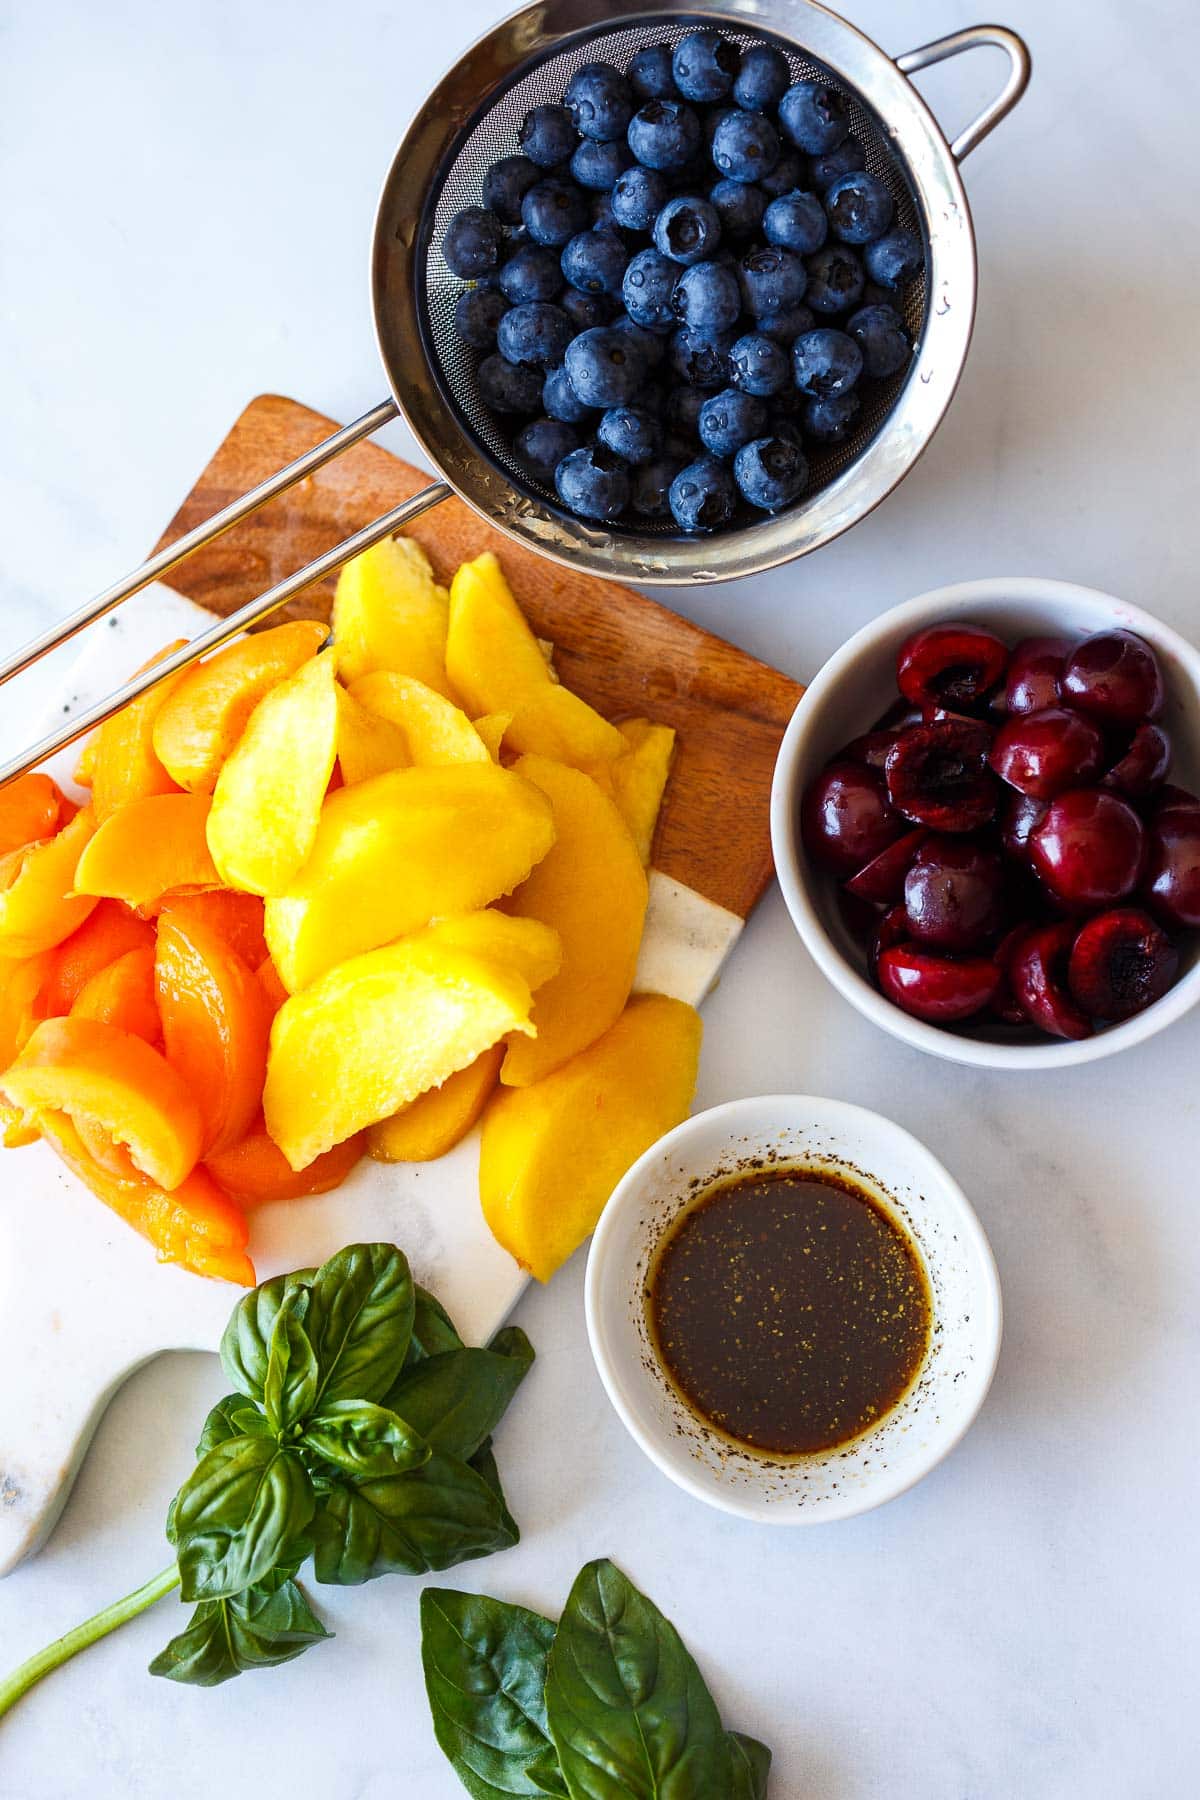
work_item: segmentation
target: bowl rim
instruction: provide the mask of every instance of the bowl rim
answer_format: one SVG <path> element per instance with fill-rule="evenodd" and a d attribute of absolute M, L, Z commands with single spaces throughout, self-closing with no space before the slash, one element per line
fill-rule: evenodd
<path fill-rule="evenodd" d="M 626 1430 L 649 1460 L 681 1490 L 714 1509 L 761 1524 L 788 1527 L 812 1527 L 862 1515 L 902 1495 L 931 1473 L 959 1444 L 979 1415 L 993 1383 L 1003 1339 L 1003 1298 L 997 1261 L 980 1219 L 959 1183 L 921 1139 L 887 1116 L 851 1102 L 812 1095 L 774 1093 L 740 1098 L 694 1113 L 656 1141 L 637 1159 L 613 1190 L 591 1240 L 585 1274 L 585 1321 L 594 1364 L 609 1400 Z M 971 1311 L 980 1335 L 973 1365 L 975 1388 L 971 1403 L 949 1431 L 900 1472 L 877 1472 L 853 1493 L 842 1493 L 810 1510 L 775 1504 L 768 1511 L 755 1490 L 750 1497 L 715 1491 L 663 1449 L 670 1433 L 645 1430 L 627 1400 L 612 1355 L 602 1292 L 619 1216 L 641 1205 L 641 1184 L 664 1155 L 687 1147 L 693 1138 L 719 1125 L 733 1144 L 739 1124 L 767 1109 L 784 1119 L 802 1112 L 815 1113 L 823 1126 L 838 1132 L 843 1126 L 864 1119 L 927 1166 L 929 1184 L 952 1213 L 977 1275 L 978 1297 Z M 680 1181 L 680 1206 L 690 1202 L 686 1175 Z M 917 1239 L 923 1256 L 928 1253 L 925 1239 Z M 884 1176 L 873 1171 L 886 1189 Z"/>
<path fill-rule="evenodd" d="M 788 913 L 810 955 L 833 986 L 868 1020 L 914 1048 L 969 1066 L 1019 1071 L 1080 1066 L 1134 1047 L 1182 1018 L 1200 999 L 1200 961 L 1182 975 L 1171 990 L 1143 1012 L 1078 1041 L 1050 1039 L 1040 1043 L 1008 1045 L 967 1037 L 908 1015 L 893 1005 L 850 963 L 830 935 L 813 900 L 796 822 L 798 768 L 806 748 L 810 724 L 844 676 L 898 628 L 914 629 L 982 603 L 1093 605 L 1120 612 L 1123 625 L 1165 652 L 1187 671 L 1195 710 L 1200 714 L 1200 651 L 1172 627 L 1136 605 L 1099 589 L 1055 578 L 998 576 L 947 584 L 892 607 L 864 625 L 831 656 L 804 691 L 781 741 L 772 782 L 770 824 L 773 859 Z"/>

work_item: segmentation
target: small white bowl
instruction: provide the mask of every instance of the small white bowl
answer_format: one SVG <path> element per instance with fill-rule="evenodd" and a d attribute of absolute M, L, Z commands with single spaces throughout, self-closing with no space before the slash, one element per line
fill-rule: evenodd
<path fill-rule="evenodd" d="M 1001 1295 L 995 1262 L 979 1221 L 959 1187 L 926 1148 L 893 1122 L 845 1102 L 801 1096 L 767 1096 L 732 1102 L 690 1118 L 650 1148 L 627 1173 L 608 1202 L 592 1241 L 586 1276 L 586 1323 L 596 1367 L 617 1413 L 645 1453 L 676 1484 L 703 1502 L 768 1524 L 807 1525 L 849 1517 L 893 1499 L 921 1479 L 957 1444 L 976 1416 L 991 1383 L 1001 1342 Z M 835 1450 L 787 1459 L 757 1454 L 716 1434 L 681 1398 L 660 1365 L 647 1318 L 645 1289 L 656 1251 L 676 1217 L 707 1185 L 763 1159 L 779 1166 L 831 1170 L 853 1178 L 905 1228 L 919 1251 L 932 1297 L 933 1321 L 926 1359 L 904 1398 L 868 1432 Z"/>
<path fill-rule="evenodd" d="M 997 578 L 946 586 L 887 611 L 853 636 L 822 668 L 799 703 L 783 739 L 775 769 L 771 801 L 771 839 L 776 870 L 791 918 L 814 960 L 837 989 L 869 1020 L 913 1047 L 965 1064 L 1020 1070 L 1077 1065 L 1114 1054 L 1149 1037 L 1177 1020 L 1200 999 L 1200 936 L 1180 939 L 1181 972 L 1174 986 L 1158 1002 L 1127 1021 L 1101 1029 L 1082 1041 L 1054 1040 L 1032 1030 L 1025 1036 L 1000 1026 L 941 1027 L 913 1018 L 885 999 L 869 978 L 865 956 L 840 917 L 833 878 L 810 862 L 799 837 L 799 806 L 807 785 L 839 748 L 867 729 L 896 698 L 895 665 L 898 648 L 910 634 L 933 623 L 954 620 L 979 622 L 1011 643 L 1026 635 L 1082 636 L 1118 627 L 1138 633 L 1153 646 L 1162 664 L 1168 697 L 1162 722 L 1171 735 L 1175 754 L 1168 780 L 1194 789 L 1200 772 L 1200 653 L 1170 627 L 1134 606 L 1093 589 L 1045 578 Z"/>

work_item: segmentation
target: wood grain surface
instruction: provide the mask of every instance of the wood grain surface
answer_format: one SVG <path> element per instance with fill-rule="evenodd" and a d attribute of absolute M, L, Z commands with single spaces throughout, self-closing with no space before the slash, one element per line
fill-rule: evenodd
<path fill-rule="evenodd" d="M 410 528 L 445 583 L 460 562 L 491 548 L 500 557 L 511 585 L 536 632 L 554 642 L 556 666 L 564 682 L 613 720 L 643 714 L 677 728 L 677 753 L 654 847 L 654 866 L 745 918 L 771 879 L 768 812 L 771 775 L 779 741 L 802 690 L 793 680 L 628 588 L 560 567 L 510 540 L 453 497 L 421 517 Z M 173 587 L 219 614 L 227 614 L 427 484 L 430 478 L 372 442 L 359 444 L 178 567 L 168 579 Z M 213 456 L 155 548 L 167 544 L 336 429 L 334 422 L 285 397 L 267 395 L 251 402 Z M 330 615 L 333 579 L 312 587 L 273 618 Z"/>

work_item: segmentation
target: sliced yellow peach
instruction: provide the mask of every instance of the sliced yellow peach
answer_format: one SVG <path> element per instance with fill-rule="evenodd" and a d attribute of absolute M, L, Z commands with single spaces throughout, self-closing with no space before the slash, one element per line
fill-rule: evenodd
<path fill-rule="evenodd" d="M 562 944 L 557 931 L 536 918 L 518 916 L 492 908 L 485 909 L 441 919 L 428 928 L 428 935 L 436 936 L 437 940 L 516 969 L 534 992 L 559 973 L 563 960 Z"/>
<path fill-rule="evenodd" d="M 403 731 L 412 765 L 437 766 L 466 762 L 490 761 L 489 750 L 465 713 L 442 694 L 418 680 L 388 671 L 377 671 L 352 682 L 348 690 L 351 697 L 372 713 Z"/>
<path fill-rule="evenodd" d="M 207 843 L 225 886 L 265 895 L 283 891 L 303 866 L 315 842 L 324 796 L 334 765 L 338 726 L 338 705 L 334 658 L 326 653 L 312 658 L 268 692 L 253 711 L 238 742 L 220 770 L 207 822 Z"/>
<path fill-rule="evenodd" d="M 623 753 L 625 745 L 619 731 L 583 700 L 564 686 L 551 684 L 516 703 L 511 723 L 506 734 L 506 746 L 515 751 L 545 756 L 585 770 L 597 763 L 614 759 Z"/>
<path fill-rule="evenodd" d="M 410 764 L 408 741 L 402 728 L 366 708 L 340 685 L 337 690 L 338 712 L 337 758 L 343 781 L 348 786 Z"/>
<path fill-rule="evenodd" d="M 644 866 L 649 866 L 655 829 L 673 757 L 675 734 L 673 728 L 643 719 L 623 721 L 619 728 L 628 745 L 627 751 L 606 766 L 611 778 L 613 797 L 633 836 Z"/>
<path fill-rule="evenodd" d="M 636 966 L 648 895 L 646 876 L 630 832 L 614 803 L 588 775 L 551 760 L 525 755 L 513 770 L 545 795 L 553 810 L 555 845 L 509 902 L 507 911 L 540 920 L 558 931 L 563 947 L 563 968 L 538 993 L 534 1016 L 538 1036 L 528 1043 L 513 1042 L 505 1061 L 501 1081 L 522 1087 L 540 1079 L 598 1038 L 616 1020 L 628 998 Z"/>
<path fill-rule="evenodd" d="M 27 845 L 0 858 L 0 958 L 15 959 L 32 957 L 62 942 L 86 921 L 97 901 L 78 888 L 77 868 L 96 827 L 91 807 L 77 813 L 56 836 Z"/>
<path fill-rule="evenodd" d="M 498 762 L 505 734 L 512 721 L 512 714 L 508 712 L 498 712 L 481 716 L 473 721 L 475 730 L 484 743 L 492 760 Z"/>
<path fill-rule="evenodd" d="M 153 909 L 167 892 L 220 887 L 221 879 L 208 848 L 206 830 L 211 803 L 209 795 L 178 792 L 131 801 L 109 816 L 86 844 L 75 871 L 74 888 L 79 895 L 109 896 L 141 910 Z"/>
<path fill-rule="evenodd" d="M 611 1028 L 586 1050 L 534 1085 L 518 1089 L 499 1087 L 485 1108 L 480 1159 L 480 1193 L 485 1220 L 500 1243 L 540 1281 L 546 1281 L 590 1233 L 618 1181 L 647 1148 L 686 1117 L 694 1094 L 702 1030 L 698 1013 L 684 1003 L 657 994 L 634 997 Z"/>
<path fill-rule="evenodd" d="M 375 1160 L 387 1162 L 421 1162 L 434 1160 L 446 1154 L 473 1128 L 498 1080 L 504 1049 L 503 1043 L 487 1049 L 468 1066 L 450 1075 L 439 1086 L 431 1088 L 392 1116 L 371 1126 L 366 1135 L 367 1152 Z"/>
<path fill-rule="evenodd" d="M 381 542 L 344 566 L 339 576 L 333 612 L 333 632 L 340 676 L 348 684 L 374 671 L 385 670 L 410 676 L 450 698 L 455 697 L 447 678 L 445 660 L 448 608 L 448 593 L 437 584 L 423 549 L 411 539 L 401 537 Z"/>
<path fill-rule="evenodd" d="M 342 789 L 326 798 L 312 855 L 288 891 L 265 902 L 265 933 L 274 964 L 287 989 L 293 994 L 345 959 L 417 930 L 434 918 L 472 911 L 515 889 L 548 851 L 555 835 L 551 807 L 538 788 L 512 772 L 486 761 L 440 768 L 402 768 Z"/>

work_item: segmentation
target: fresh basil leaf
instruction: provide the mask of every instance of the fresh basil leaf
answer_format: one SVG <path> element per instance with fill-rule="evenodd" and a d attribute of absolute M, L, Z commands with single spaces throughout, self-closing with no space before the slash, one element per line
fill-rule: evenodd
<path fill-rule="evenodd" d="M 406 1257 L 393 1245 L 379 1243 L 350 1245 L 323 1264 L 312 1281 L 304 1324 L 320 1369 L 316 1401 L 321 1409 L 337 1399 L 380 1401 L 397 1378 L 410 1343 L 414 1311 L 414 1288 Z"/>
<path fill-rule="evenodd" d="M 238 1301 L 222 1337 L 220 1355 L 227 1377 L 240 1393 L 261 1404 L 268 1367 L 271 1336 L 279 1310 L 288 1294 L 297 1289 L 304 1290 L 314 1277 L 316 1271 L 308 1269 L 278 1276 L 260 1285 Z M 297 1301 L 297 1315 L 302 1319 L 305 1302 Z"/>
<path fill-rule="evenodd" d="M 422 1662 L 437 1741 L 473 1800 L 508 1800 L 508 1796 L 567 1795 L 546 1723 L 544 1692 L 547 1655 L 556 1630 L 552 1622 L 524 1608 L 479 1595 L 427 1587 L 421 1596 Z"/>
<path fill-rule="evenodd" d="M 331 1402 L 309 1419 L 302 1440 L 304 1447 L 318 1455 L 337 1470 L 354 1478 L 382 1477 L 414 1469 L 430 1459 L 430 1446 L 418 1432 L 392 1411 L 371 1403 L 346 1400 Z"/>
<path fill-rule="evenodd" d="M 492 1445 L 492 1441 L 489 1437 L 468 1461 L 468 1466 L 477 1472 L 497 1496 L 503 1504 L 504 1498 L 499 1472 Z"/>
<path fill-rule="evenodd" d="M 285 1297 L 273 1324 L 269 1346 L 267 1369 L 263 1387 L 263 1404 L 267 1421 L 273 1433 L 279 1434 L 302 1422 L 312 1410 L 318 1389 L 318 1365 L 312 1346 L 299 1315 L 307 1311 L 308 1290 L 294 1287 Z"/>
<path fill-rule="evenodd" d="M 409 1473 L 362 1481 L 343 1479 L 321 1496 L 316 1523 L 315 1575 L 321 1583 L 353 1585 L 393 1572 L 422 1574 L 511 1547 L 520 1534 L 501 1497 L 480 1474 L 458 1459 L 435 1451 L 423 1466 Z"/>
<path fill-rule="evenodd" d="M 464 1348 L 430 1356 L 406 1369 L 386 1396 L 386 1404 L 423 1435 L 433 1447 L 469 1460 L 499 1423 L 533 1360 L 533 1351 L 522 1331 L 514 1336 L 504 1335 L 505 1350 Z"/>
<path fill-rule="evenodd" d="M 671 1623 L 610 1561 L 587 1564 L 575 1581 L 550 1652 L 546 1694 L 548 1726 L 572 1800 L 733 1800 L 730 1751 L 717 1709 L 695 1663 Z"/>
<path fill-rule="evenodd" d="M 727 1736 L 731 1755 L 734 1800 L 766 1800 L 772 1751 L 759 1741 L 737 1732 L 728 1732 Z"/>
<path fill-rule="evenodd" d="M 422 1286 L 416 1285 L 415 1290 L 414 1323 L 405 1365 L 407 1367 L 425 1358 L 463 1347 L 463 1342 L 448 1313 L 435 1296 Z"/>
<path fill-rule="evenodd" d="M 249 1669 L 272 1667 L 294 1659 L 314 1643 L 332 1636 L 318 1619 L 295 1581 L 285 1573 L 227 1599 L 199 1603 L 188 1626 L 173 1638 L 149 1666 L 149 1673 L 186 1684 L 213 1687 Z"/>
<path fill-rule="evenodd" d="M 173 1515 L 183 1599 L 191 1601 L 226 1598 L 260 1582 L 285 1557 L 312 1517 L 315 1499 L 308 1476 L 297 1454 L 260 1437 L 241 1436 L 219 1443 L 201 1460 L 177 1496 Z"/>
<path fill-rule="evenodd" d="M 266 1420 L 254 1404 L 239 1394 L 230 1394 L 218 1401 L 210 1411 L 203 1426 L 196 1448 L 197 1459 L 201 1459 L 216 1445 L 233 1437 L 242 1436 L 270 1435 Z"/>

